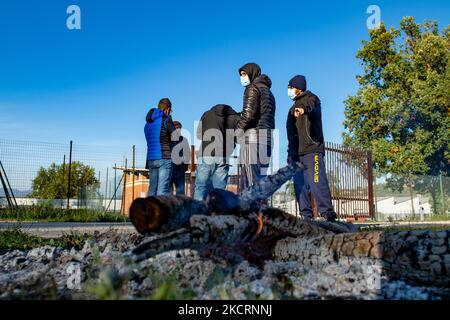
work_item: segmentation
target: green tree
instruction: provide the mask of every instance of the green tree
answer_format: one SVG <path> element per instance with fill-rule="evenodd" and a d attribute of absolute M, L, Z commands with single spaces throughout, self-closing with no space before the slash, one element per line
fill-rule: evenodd
<path fill-rule="evenodd" d="M 45 199 L 63 199 L 67 197 L 68 193 L 69 164 L 64 165 L 57 165 L 53 162 L 48 169 L 41 167 L 38 172 L 32 183 L 32 192 L 29 196 Z M 99 181 L 95 176 L 95 169 L 80 162 L 73 162 L 71 165 L 71 185 L 69 194 L 71 198 L 75 198 L 79 196 L 85 196 L 85 194 L 87 189 L 97 189 L 99 185 Z"/>
<path fill-rule="evenodd" d="M 417 24 L 412 17 L 406 17 L 401 21 L 399 29 L 392 28 L 388 30 L 383 23 L 379 28 L 369 31 L 370 40 L 364 42 L 356 57 L 360 60 L 364 73 L 356 77 L 360 87 L 356 94 L 345 101 L 344 144 L 372 150 L 375 168 L 378 174 L 390 174 L 387 181 L 389 187 L 400 191 L 414 174 L 437 176 L 442 173 L 448 177 L 450 169 L 450 56 L 450 26 L 440 33 L 437 22 L 427 21 L 422 24 Z"/>

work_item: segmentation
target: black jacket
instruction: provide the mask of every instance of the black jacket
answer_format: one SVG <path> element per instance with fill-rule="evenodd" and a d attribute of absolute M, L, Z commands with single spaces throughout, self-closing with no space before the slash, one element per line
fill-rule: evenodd
<path fill-rule="evenodd" d="M 321 103 L 319 98 L 310 91 L 306 91 L 296 98 L 293 105 L 289 111 L 286 124 L 288 140 L 288 154 L 292 159 L 297 160 L 299 155 L 303 155 L 311 153 L 324 153 L 324 141 L 321 116 Z M 295 118 L 294 113 L 294 108 L 303 108 L 305 112 L 302 116 Z"/>
<path fill-rule="evenodd" d="M 231 155 L 235 147 L 234 131 L 240 118 L 238 113 L 228 105 L 220 104 L 213 107 L 202 115 L 199 125 L 197 128 L 197 138 L 202 141 L 199 156 L 205 156 L 228 157 Z M 230 135 L 227 140 L 227 128 Z M 210 129 L 214 129 L 216 130 L 207 131 Z"/>
<path fill-rule="evenodd" d="M 241 119 L 238 124 L 237 129 L 241 129 L 245 131 L 252 128 L 261 129 L 274 129 L 275 125 L 275 114 L 276 104 L 275 99 L 270 89 L 272 84 L 271 80 L 268 76 L 263 74 L 257 77 L 246 87 L 244 92 L 243 109 L 241 113 Z"/>
<path fill-rule="evenodd" d="M 191 161 L 191 152 L 189 143 L 187 139 L 180 134 L 178 140 L 172 141 L 172 151 L 173 171 L 179 171 L 186 172 Z"/>

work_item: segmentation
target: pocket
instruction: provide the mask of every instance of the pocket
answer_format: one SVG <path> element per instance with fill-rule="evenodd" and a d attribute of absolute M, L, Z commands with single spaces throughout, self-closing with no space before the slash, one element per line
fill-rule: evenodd
<path fill-rule="evenodd" d="M 308 118 L 306 116 L 305 121 L 304 129 L 305 137 L 305 144 L 308 146 L 316 144 L 317 142 L 313 140 L 310 134 L 310 122 Z"/>

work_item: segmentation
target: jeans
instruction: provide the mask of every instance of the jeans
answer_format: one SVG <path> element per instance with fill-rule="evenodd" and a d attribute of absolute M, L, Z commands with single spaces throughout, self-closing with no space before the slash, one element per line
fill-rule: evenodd
<path fill-rule="evenodd" d="M 223 157 L 199 157 L 197 165 L 197 172 L 196 176 L 195 185 L 194 199 L 196 200 L 203 201 L 206 197 L 207 193 L 213 188 L 225 189 L 227 185 L 228 174 L 229 170 L 229 165 Z"/>
<path fill-rule="evenodd" d="M 173 170 L 172 177 L 170 185 L 172 190 L 175 189 L 176 196 L 177 195 L 185 195 L 185 171 L 186 166 L 184 165 L 173 165 Z"/>
<path fill-rule="evenodd" d="M 170 184 L 172 173 L 172 161 L 169 159 L 163 159 L 159 160 L 148 160 L 149 176 L 149 187 L 148 196 L 159 195 L 170 195 Z"/>

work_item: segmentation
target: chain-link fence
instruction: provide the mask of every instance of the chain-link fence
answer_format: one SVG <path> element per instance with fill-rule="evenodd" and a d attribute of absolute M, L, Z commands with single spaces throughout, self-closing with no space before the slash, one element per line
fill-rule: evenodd
<path fill-rule="evenodd" d="M 122 201 L 122 172 L 113 168 L 123 166 L 132 159 L 132 150 L 131 145 L 128 150 L 112 147 L 81 145 L 71 141 L 65 144 L 8 140 L 0 139 L 1 178 L 5 185 L 0 186 L 0 209 L 9 206 L 8 198 L 13 199 L 18 206 L 47 205 L 69 209 L 85 208 L 90 209 L 120 212 Z"/>
<path fill-rule="evenodd" d="M 21 206 L 46 205 L 63 209 L 87 209 L 106 212 L 124 213 L 124 168 L 135 169 L 148 177 L 145 167 L 146 150 L 143 146 L 123 148 L 102 146 L 82 145 L 69 141 L 64 144 L 0 139 L 0 209 L 9 207 L 8 197 L 16 201 L 11 204 Z M 325 162 L 334 206 L 340 217 L 370 217 L 370 208 L 372 202 L 376 220 L 382 221 L 397 220 L 414 220 L 423 221 L 450 218 L 450 178 L 444 174 L 436 176 L 378 176 L 375 180 L 372 199 L 369 191 L 371 183 L 370 158 L 367 152 L 348 149 L 336 144 L 327 143 Z M 299 209 L 294 196 L 292 181 L 278 191 L 270 200 L 271 204 L 294 214 L 299 214 Z M 233 157 L 228 189 L 239 193 L 239 173 L 237 169 L 237 159 Z M 195 182 L 195 167 L 191 166 L 186 175 L 186 194 L 192 195 Z M 128 177 L 126 182 L 131 188 L 133 181 Z M 148 188 L 148 178 L 145 177 L 144 184 Z M 136 192 L 135 197 L 142 196 L 143 192 Z M 138 186 L 136 179 L 134 188 Z"/>
<path fill-rule="evenodd" d="M 445 220 L 450 219 L 450 178 L 444 174 L 434 176 L 428 175 L 395 176 L 391 175 L 379 176 L 376 180 L 375 192 L 377 219 L 383 221 L 395 221 L 399 220 L 408 221 L 422 221 Z"/>

